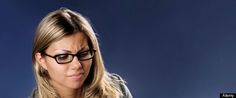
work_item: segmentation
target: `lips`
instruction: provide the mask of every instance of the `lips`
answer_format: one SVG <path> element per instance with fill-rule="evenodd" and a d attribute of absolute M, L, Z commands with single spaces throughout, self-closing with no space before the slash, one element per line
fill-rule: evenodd
<path fill-rule="evenodd" d="M 85 73 L 78 73 L 80 74 L 75 74 L 69 75 L 70 78 L 74 80 L 81 80 L 83 78 L 84 74 Z"/>

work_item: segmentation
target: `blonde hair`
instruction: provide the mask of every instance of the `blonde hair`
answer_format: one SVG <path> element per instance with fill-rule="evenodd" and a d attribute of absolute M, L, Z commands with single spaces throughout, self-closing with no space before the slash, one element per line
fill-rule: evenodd
<path fill-rule="evenodd" d="M 36 32 L 33 45 L 32 57 L 33 65 L 33 69 L 34 71 L 37 84 L 38 94 L 39 98 L 60 98 L 60 97 L 55 88 L 48 81 L 50 78 L 46 70 L 42 68 L 36 60 L 35 58 L 35 54 L 39 52 L 39 53 L 44 51 L 49 47 L 51 43 L 56 41 L 60 39 L 65 36 L 73 34 L 78 32 L 82 32 L 86 34 L 89 38 L 88 42 L 89 42 L 91 48 L 95 49 L 96 51 L 90 71 L 90 72 L 83 85 L 82 90 L 84 97 L 89 98 L 118 98 L 122 96 L 123 96 L 122 92 L 116 82 L 111 79 L 110 74 L 110 73 L 106 71 L 100 51 L 98 41 L 97 39 L 94 31 L 87 19 L 77 12 L 72 11 L 66 8 L 62 8 L 60 9 L 50 13 L 42 19 L 42 20 L 38 26 Z"/>

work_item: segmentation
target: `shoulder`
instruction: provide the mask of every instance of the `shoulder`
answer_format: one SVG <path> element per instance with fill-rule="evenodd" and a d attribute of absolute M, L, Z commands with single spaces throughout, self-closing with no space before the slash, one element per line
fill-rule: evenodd
<path fill-rule="evenodd" d="M 120 89 L 122 92 L 124 96 L 121 98 L 133 98 L 130 91 L 126 85 L 126 83 L 122 78 L 120 75 L 116 74 L 112 74 L 111 73 L 110 78 L 119 85 Z"/>
<path fill-rule="evenodd" d="M 38 90 L 36 87 L 34 90 L 33 88 L 33 90 L 30 97 L 27 98 L 38 98 L 38 92 L 37 94 Z"/>

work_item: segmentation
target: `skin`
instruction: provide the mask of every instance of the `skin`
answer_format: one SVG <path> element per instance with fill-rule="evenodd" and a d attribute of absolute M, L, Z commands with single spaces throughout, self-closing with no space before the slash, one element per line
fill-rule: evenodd
<path fill-rule="evenodd" d="M 36 56 L 36 59 L 42 67 L 48 71 L 50 78 L 50 82 L 56 89 L 59 93 L 59 95 L 63 98 L 81 98 L 82 94 L 80 93 L 81 89 L 82 86 L 89 73 L 92 62 L 92 59 L 84 61 L 78 61 L 77 57 L 74 57 L 73 61 L 69 63 L 65 64 L 58 64 L 55 59 L 47 56 L 43 56 L 39 53 L 36 53 L 35 58 Z M 69 53 L 75 54 L 79 51 L 82 51 L 90 49 L 89 48 L 87 40 L 88 39 L 86 35 L 85 34 L 81 32 L 80 32 L 75 33 L 75 34 L 63 37 L 61 40 L 54 42 L 46 49 L 46 53 L 53 56 L 58 54 Z"/>

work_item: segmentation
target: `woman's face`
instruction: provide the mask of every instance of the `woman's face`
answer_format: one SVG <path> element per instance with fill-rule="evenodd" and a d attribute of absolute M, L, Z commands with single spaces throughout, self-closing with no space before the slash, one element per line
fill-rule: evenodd
<path fill-rule="evenodd" d="M 35 56 L 39 58 L 40 65 L 45 69 L 48 71 L 50 78 L 50 83 L 57 89 L 80 89 L 83 84 L 89 73 L 92 62 L 92 59 L 87 60 L 83 61 L 79 61 L 77 57 L 75 55 L 71 62 L 64 64 L 58 64 L 54 58 L 47 56 L 41 56 L 42 54 L 38 55 L 40 56 Z M 53 56 L 60 54 L 75 54 L 79 52 L 83 52 L 84 51 L 89 50 L 89 48 L 87 40 L 88 39 L 86 35 L 84 33 L 80 32 L 79 32 L 69 36 L 66 36 L 60 40 L 52 43 L 46 50 L 46 54 Z"/>

